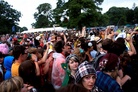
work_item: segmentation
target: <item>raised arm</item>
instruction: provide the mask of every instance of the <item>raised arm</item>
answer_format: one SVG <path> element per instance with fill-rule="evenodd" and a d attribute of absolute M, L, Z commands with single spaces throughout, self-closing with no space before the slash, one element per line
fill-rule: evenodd
<path fill-rule="evenodd" d="M 132 35 L 133 37 L 134 32 L 132 32 L 129 38 L 128 36 L 126 39 L 130 46 L 130 50 L 128 52 L 129 55 L 131 56 L 136 54 L 136 50 L 133 44 Z"/>
<path fill-rule="evenodd" d="M 45 51 L 43 56 L 41 60 L 38 61 L 39 66 L 40 65 L 44 63 L 45 63 L 46 59 L 47 59 L 48 53 L 50 47 L 50 43 L 48 41 L 47 46 L 47 47 L 46 51 Z"/>

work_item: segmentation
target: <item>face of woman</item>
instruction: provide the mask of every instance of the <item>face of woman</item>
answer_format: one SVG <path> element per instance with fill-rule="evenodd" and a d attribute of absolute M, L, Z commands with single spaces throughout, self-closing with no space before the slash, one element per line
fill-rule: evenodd
<path fill-rule="evenodd" d="M 73 61 L 75 60 L 70 59 L 72 60 L 70 60 L 68 65 L 69 65 L 70 70 L 74 70 L 74 72 L 77 68 L 79 64 L 80 63 Z"/>
<path fill-rule="evenodd" d="M 87 74 L 84 78 L 83 76 L 82 83 L 82 84 L 86 89 L 91 90 L 92 90 L 92 89 L 94 86 L 96 79 L 96 75 L 92 74 L 88 75 Z"/>

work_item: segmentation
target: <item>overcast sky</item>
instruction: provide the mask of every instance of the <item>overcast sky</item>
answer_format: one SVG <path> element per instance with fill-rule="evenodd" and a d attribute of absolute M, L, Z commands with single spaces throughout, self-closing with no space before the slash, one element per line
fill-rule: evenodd
<path fill-rule="evenodd" d="M 24 26 L 28 28 L 29 29 L 31 29 L 31 25 L 34 21 L 35 22 L 33 15 L 36 11 L 36 9 L 40 4 L 45 3 L 49 3 L 51 4 L 53 9 L 56 7 L 56 2 L 59 0 L 3 0 L 6 1 L 11 5 L 13 6 L 13 8 L 21 12 L 22 13 L 22 17 L 20 19 L 19 26 L 23 27 Z M 109 8 L 113 6 L 120 7 L 125 7 L 132 8 L 134 2 L 135 4 L 136 2 L 136 6 L 138 6 L 137 3 L 138 5 L 138 0 L 104 0 L 104 2 L 102 4 L 101 8 L 103 8 L 102 14 L 103 13 L 107 11 L 108 11 Z"/>

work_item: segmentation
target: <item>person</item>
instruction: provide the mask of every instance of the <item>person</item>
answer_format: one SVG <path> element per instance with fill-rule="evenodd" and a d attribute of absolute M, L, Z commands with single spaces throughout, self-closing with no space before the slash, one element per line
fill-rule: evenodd
<path fill-rule="evenodd" d="M 28 92 L 28 90 L 26 86 L 25 86 L 21 77 L 17 76 L 15 77 L 13 77 L 6 80 L 0 83 L 0 92 Z"/>
<path fill-rule="evenodd" d="M 36 91 L 36 92 L 37 92 L 37 90 L 36 88 L 38 88 L 40 84 L 39 83 L 38 77 L 36 75 L 36 67 L 34 61 L 30 60 L 25 60 L 27 61 L 22 62 L 19 67 L 19 76 L 23 79 L 24 83 L 28 85 L 30 87 L 30 91 L 31 90 L 34 92 Z M 33 91 L 34 89 L 35 91 Z"/>
<path fill-rule="evenodd" d="M 59 34 L 57 34 L 57 41 L 64 41 L 66 44 L 67 40 L 66 35 L 62 32 Z"/>
<path fill-rule="evenodd" d="M 96 86 L 102 90 L 102 91 L 107 92 L 123 92 L 123 91 L 120 86 L 117 82 L 116 79 L 118 75 L 119 64 L 120 62 L 119 58 L 116 54 L 112 53 L 107 53 L 107 54 L 103 56 L 100 60 L 99 65 L 100 71 L 98 72 L 97 73 Z"/>
<path fill-rule="evenodd" d="M 96 57 L 98 53 L 97 49 L 97 45 L 96 41 L 91 41 L 93 49 L 92 47 L 92 50 L 90 52 L 91 55 L 94 59 Z"/>
<path fill-rule="evenodd" d="M 6 74 L 5 72 L 4 78 L 5 80 L 11 78 L 11 69 L 12 63 L 14 59 L 14 57 L 12 56 L 6 56 L 4 59 L 4 67 L 6 71 Z"/>
<path fill-rule="evenodd" d="M 114 42 L 110 39 L 107 38 L 103 40 L 102 43 L 103 52 L 106 53 L 108 53 L 110 48 L 113 43 Z"/>
<path fill-rule="evenodd" d="M 7 44 L 6 43 L 2 43 L 1 45 L 0 43 L 0 66 L 3 67 L 3 61 L 4 57 L 8 55 L 9 53 L 9 48 Z"/>
<path fill-rule="evenodd" d="M 53 64 L 54 60 L 53 55 L 54 51 L 50 49 L 49 49 L 47 58 L 42 68 L 42 75 L 46 80 L 48 83 L 51 83 L 51 80 L 52 76 L 51 78 Z"/>
<path fill-rule="evenodd" d="M 56 53 L 53 54 L 54 59 L 52 71 L 52 79 L 51 77 L 52 83 L 55 89 L 57 89 L 61 87 L 65 74 L 65 72 L 63 68 L 61 66 L 62 63 L 65 63 L 65 59 L 64 46 L 64 42 L 63 41 L 59 41 L 55 44 L 54 48 L 56 52 Z"/>
<path fill-rule="evenodd" d="M 93 46 L 92 42 L 86 42 L 84 48 L 83 48 L 85 52 L 85 53 L 88 57 L 88 61 L 90 62 L 94 59 L 91 54 L 92 49 L 93 51 Z"/>
<path fill-rule="evenodd" d="M 119 67 L 120 65 L 120 68 L 118 72 L 118 76 L 119 75 L 116 80 L 117 80 L 117 81 L 122 87 L 123 89 L 123 85 L 127 83 L 129 81 L 131 81 L 131 77 L 132 73 L 131 70 L 132 70 L 130 66 L 131 66 L 131 58 L 127 52 L 124 52 L 120 57 L 120 62 L 121 60 Z"/>
<path fill-rule="evenodd" d="M 75 73 L 77 69 L 79 64 L 79 60 L 77 56 L 74 54 L 70 54 L 70 55 L 66 57 L 66 63 L 62 63 L 62 68 L 65 70 L 66 74 L 63 81 L 62 86 L 65 86 L 69 84 L 74 84 L 75 82 Z"/>
<path fill-rule="evenodd" d="M 67 42 L 64 46 L 64 53 L 65 57 L 66 57 L 71 54 L 72 48 L 70 44 L 68 43 Z"/>
<path fill-rule="evenodd" d="M 81 48 L 75 48 L 73 52 L 73 54 L 77 55 L 78 59 L 79 57 L 79 62 L 81 63 L 86 60 L 86 56 L 85 51 Z"/>
<path fill-rule="evenodd" d="M 90 91 L 88 92 L 101 92 L 100 88 L 99 90 L 98 87 L 95 86 L 96 77 L 97 77 L 95 68 L 94 68 L 90 62 L 86 61 L 85 61 L 79 65 L 75 74 L 75 79 L 76 83 L 81 85 L 87 89 L 88 90 Z"/>
<path fill-rule="evenodd" d="M 12 77 L 17 76 L 19 76 L 18 69 L 20 65 L 23 61 L 27 59 L 27 55 L 28 55 L 27 51 L 25 47 L 20 45 L 16 45 L 13 49 L 13 55 L 15 60 L 13 62 L 11 69 Z"/>
<path fill-rule="evenodd" d="M 88 90 L 80 85 L 76 84 L 70 84 L 64 87 L 59 88 L 61 89 L 56 90 L 56 92 L 90 92 Z"/>

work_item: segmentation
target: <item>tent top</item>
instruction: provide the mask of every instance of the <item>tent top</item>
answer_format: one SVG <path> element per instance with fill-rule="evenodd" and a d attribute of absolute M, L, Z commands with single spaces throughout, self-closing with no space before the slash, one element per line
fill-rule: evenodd
<path fill-rule="evenodd" d="M 56 30 L 54 31 L 64 31 L 68 29 L 61 27 L 53 27 L 55 28 L 52 27 L 50 28 L 40 28 L 27 30 L 22 32 L 23 33 L 28 33 L 41 32 L 52 31 Z"/>

